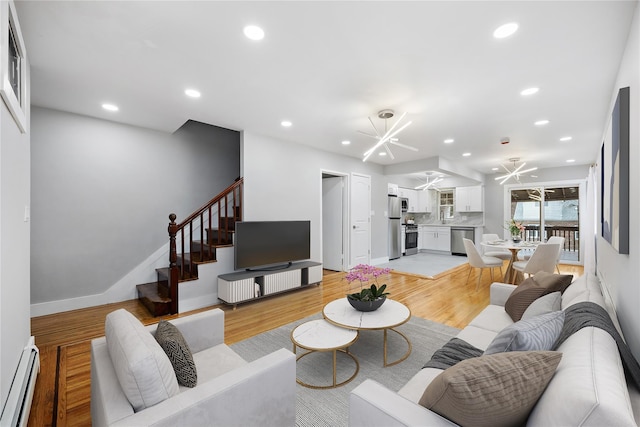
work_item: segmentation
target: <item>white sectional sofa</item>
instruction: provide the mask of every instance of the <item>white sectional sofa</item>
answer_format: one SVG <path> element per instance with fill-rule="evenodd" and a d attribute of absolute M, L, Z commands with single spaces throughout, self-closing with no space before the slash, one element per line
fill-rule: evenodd
<path fill-rule="evenodd" d="M 93 427 L 112 426 L 291 426 L 295 425 L 296 385 L 296 368 L 295 355 L 289 350 L 281 349 L 249 363 L 224 344 L 224 311 L 215 309 L 170 321 L 178 329 L 191 350 L 197 371 L 197 386 L 190 388 L 178 385 L 171 363 L 167 357 L 168 367 L 156 369 L 156 365 L 161 366 L 165 355 L 153 338 L 158 324 L 144 327 L 128 312 L 121 310 L 108 314 L 105 337 L 91 341 L 91 414 Z M 149 377 L 148 372 L 135 373 L 137 379 L 129 381 L 124 377 L 124 387 L 118 375 L 122 376 L 122 370 L 113 366 L 127 364 L 127 372 L 153 369 L 154 381 L 140 381 L 141 376 Z M 134 404 L 148 407 L 135 411 L 131 399 L 132 392 L 139 393 L 143 397 Z M 133 347 L 146 341 L 134 351 L 119 351 L 124 347 Z M 112 314 L 119 321 L 110 323 Z M 126 337 L 114 339 L 116 333 Z M 111 339 L 111 352 L 106 340 Z M 115 341 L 119 346 L 114 350 Z"/>
<path fill-rule="evenodd" d="M 554 375 L 528 417 L 527 426 L 636 426 L 620 355 L 614 339 L 606 331 L 590 326 L 577 331 L 556 349 L 563 354 Z M 365 381 L 351 392 L 349 422 L 351 426 L 451 426 L 457 424 L 418 404 L 425 390 L 432 380 L 444 371 L 434 368 L 421 369 L 397 394 L 371 379 Z M 499 283 L 492 283 L 490 291 L 490 304 L 466 327 L 459 333 L 457 337 L 484 351 L 500 331 L 514 323 L 509 315 L 505 312 L 504 305 L 515 286 Z M 592 275 L 583 275 L 575 280 L 562 295 L 561 306 L 563 310 L 577 302 L 590 301 L 606 308 L 598 279 Z"/>

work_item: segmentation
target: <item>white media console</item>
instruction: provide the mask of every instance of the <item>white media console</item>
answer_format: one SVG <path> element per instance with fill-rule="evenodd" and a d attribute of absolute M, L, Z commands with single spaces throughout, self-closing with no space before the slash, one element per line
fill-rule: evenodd
<path fill-rule="evenodd" d="M 218 298 L 225 303 L 234 305 L 283 292 L 287 292 L 320 282 L 322 278 L 322 263 L 310 261 L 303 261 L 293 263 L 285 268 L 274 270 L 261 270 L 241 271 L 225 274 L 218 276 Z"/>

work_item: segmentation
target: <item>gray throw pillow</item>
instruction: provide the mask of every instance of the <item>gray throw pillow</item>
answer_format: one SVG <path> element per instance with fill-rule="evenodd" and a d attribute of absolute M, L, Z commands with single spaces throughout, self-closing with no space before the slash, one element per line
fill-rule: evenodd
<path fill-rule="evenodd" d="M 169 358 L 175 372 L 178 384 L 188 387 L 195 387 L 197 384 L 197 372 L 193 357 L 189 347 L 181 333 L 174 325 L 167 321 L 161 320 L 158 325 L 155 335 L 156 339 Z"/>
<path fill-rule="evenodd" d="M 531 411 L 551 380 L 562 357 L 562 352 L 511 352 L 473 358 L 462 361 L 444 371 L 429 384 L 420 400 L 419 404 L 462 426 L 484 427 L 517 426 L 524 425 Z"/>
<path fill-rule="evenodd" d="M 551 350 L 562 330 L 564 323 L 565 315 L 564 311 L 555 311 L 517 322 L 503 329 L 493 340 L 483 354 L 488 355 L 498 353 L 516 351 L 544 351 Z"/>
<path fill-rule="evenodd" d="M 522 316 L 522 320 L 524 320 L 544 314 L 551 312 L 557 311 L 561 310 L 562 295 L 560 291 L 557 291 L 543 296 L 533 301 L 525 311 Z"/>

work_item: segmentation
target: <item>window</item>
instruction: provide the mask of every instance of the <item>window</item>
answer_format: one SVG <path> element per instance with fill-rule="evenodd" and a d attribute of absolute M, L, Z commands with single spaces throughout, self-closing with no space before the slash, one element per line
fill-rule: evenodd
<path fill-rule="evenodd" d="M 579 210 L 579 188 L 576 184 L 571 186 L 546 186 L 512 189 L 510 191 L 511 205 L 510 209 L 511 217 L 517 221 L 522 222 L 525 227 L 524 239 L 530 241 L 546 241 L 553 236 L 559 236 L 565 239 L 561 257 L 562 261 L 579 261 L 580 253 Z"/>
<path fill-rule="evenodd" d="M 21 132 L 25 133 L 27 129 L 26 108 L 27 91 L 26 84 L 26 52 L 13 2 L 2 1 L 0 13 L 0 29 L 2 44 L 0 48 L 0 72 L 0 93 Z"/>

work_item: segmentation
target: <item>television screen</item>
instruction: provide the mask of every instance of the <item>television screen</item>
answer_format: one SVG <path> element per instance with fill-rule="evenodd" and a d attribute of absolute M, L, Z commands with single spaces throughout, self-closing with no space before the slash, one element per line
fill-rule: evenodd
<path fill-rule="evenodd" d="M 310 221 L 251 221 L 249 222 L 236 222 L 235 227 L 234 247 L 235 257 L 235 269 L 254 269 L 258 267 L 272 267 L 280 265 L 286 265 L 290 262 L 310 259 Z"/>

